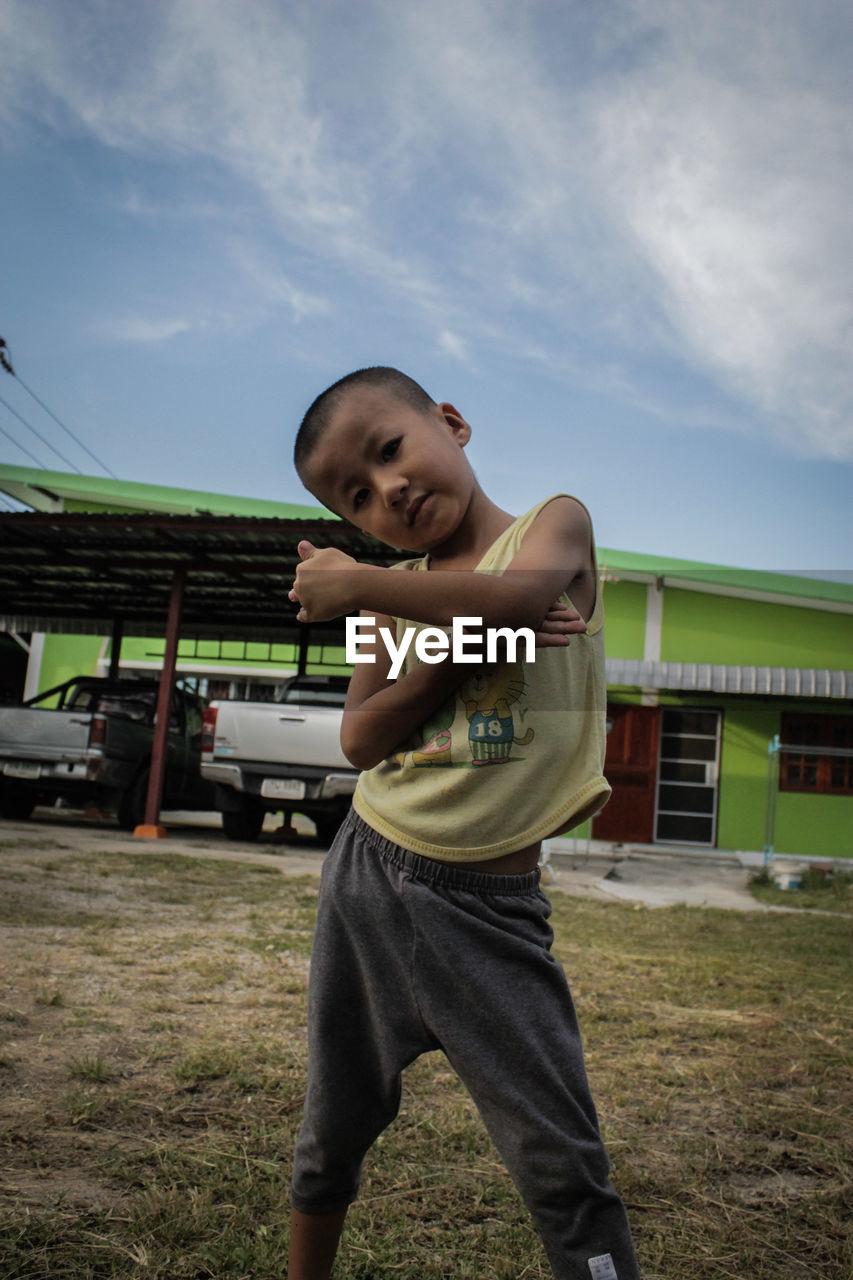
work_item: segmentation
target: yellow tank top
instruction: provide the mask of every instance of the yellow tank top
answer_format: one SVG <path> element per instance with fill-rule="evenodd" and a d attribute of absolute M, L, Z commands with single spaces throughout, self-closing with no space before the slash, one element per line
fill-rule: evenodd
<path fill-rule="evenodd" d="M 603 624 L 604 616 L 600 586 L 586 633 L 572 637 L 570 647 L 538 648 L 533 662 L 519 660 L 491 668 L 472 666 L 472 676 L 422 724 L 417 741 L 407 743 L 373 768 L 361 773 L 353 801 L 355 810 L 373 828 L 402 847 L 442 860 L 480 860 L 511 853 L 559 831 L 573 828 L 604 806 L 611 790 L 603 775 L 606 695 Z M 497 538 L 476 567 L 477 572 L 503 573 L 517 554 L 524 536 L 551 496 L 520 517 Z M 397 644 L 407 626 L 422 629 L 424 624 L 397 618 Z M 400 568 L 426 571 L 429 557 L 404 563 Z M 400 677 L 419 663 L 411 644 Z"/>

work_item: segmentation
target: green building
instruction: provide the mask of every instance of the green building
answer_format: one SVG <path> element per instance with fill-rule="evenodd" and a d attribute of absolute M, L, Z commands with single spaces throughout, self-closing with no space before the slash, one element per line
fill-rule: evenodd
<path fill-rule="evenodd" d="M 605 840 L 735 850 L 763 850 L 814 857 L 853 856 L 853 585 L 598 549 L 607 618 L 609 721 L 607 772 L 615 793 L 594 823 L 591 835 Z M 197 513 L 313 519 L 318 508 L 0 465 L 0 490 L 32 510 L 51 511 Z M 177 671 L 209 697 L 271 698 L 296 666 L 292 645 L 182 639 Z M 55 634 L 18 636 L 0 633 L 0 697 L 32 696 L 76 674 L 103 674 L 109 666 L 109 639 Z M 151 673 L 161 666 L 164 643 L 128 636 L 121 648 L 121 672 Z M 310 669 L 341 669 L 343 648 L 328 645 L 309 653 Z"/>

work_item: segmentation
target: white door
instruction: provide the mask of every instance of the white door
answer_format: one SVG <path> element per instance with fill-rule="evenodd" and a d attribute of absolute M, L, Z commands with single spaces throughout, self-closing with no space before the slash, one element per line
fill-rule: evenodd
<path fill-rule="evenodd" d="M 685 843 L 712 846 L 716 843 L 717 800 L 720 744 L 721 712 L 696 709 L 666 708 L 662 710 L 655 808 L 655 841 L 663 843 Z"/>

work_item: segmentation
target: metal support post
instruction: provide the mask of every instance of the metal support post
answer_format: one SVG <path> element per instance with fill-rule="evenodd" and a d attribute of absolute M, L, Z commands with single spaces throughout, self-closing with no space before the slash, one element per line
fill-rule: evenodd
<path fill-rule="evenodd" d="M 120 658 L 123 639 L 123 619 L 116 617 L 113 622 L 110 655 L 110 661 L 108 675 L 110 679 L 117 679 L 119 676 Z"/>
<path fill-rule="evenodd" d="M 301 676 L 305 675 L 307 670 L 308 650 L 310 639 L 310 625 L 303 625 L 299 631 L 298 642 L 299 648 L 297 666 L 297 674 Z"/>
<path fill-rule="evenodd" d="M 172 701 L 174 687 L 183 595 L 186 573 L 185 566 L 175 570 L 168 609 L 165 651 L 158 692 L 155 727 L 144 823 L 134 829 L 134 835 L 143 838 L 162 838 L 167 834 L 166 829 L 159 825 L 160 811 L 162 802 Z"/>
<path fill-rule="evenodd" d="M 769 742 L 768 751 L 768 772 L 765 825 L 764 864 L 768 866 L 774 851 L 776 802 L 779 778 L 780 737 L 777 733 Z"/>

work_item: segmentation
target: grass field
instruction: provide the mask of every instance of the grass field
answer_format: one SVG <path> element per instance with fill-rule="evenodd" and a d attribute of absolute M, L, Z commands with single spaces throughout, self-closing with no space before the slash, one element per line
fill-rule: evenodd
<path fill-rule="evenodd" d="M 289 1163 L 304 1090 L 305 997 L 317 881 L 285 877 L 273 868 L 139 852 L 81 854 L 28 839 L 7 845 L 0 856 L 0 1274 L 7 1280 L 271 1280 L 285 1276 Z M 618 1187 L 628 1205 L 646 1280 L 851 1280 L 851 918 L 850 914 L 748 913 L 682 908 L 651 910 L 554 894 L 555 950 L 569 974 L 585 1035 L 588 1064 Z M 533 1280 L 550 1275 L 536 1237 L 470 1103 L 440 1055 L 430 1055 L 408 1071 L 401 1115 L 369 1158 L 362 1197 L 351 1216 L 335 1275 L 352 1280 L 394 1276 L 410 1280 Z"/>

